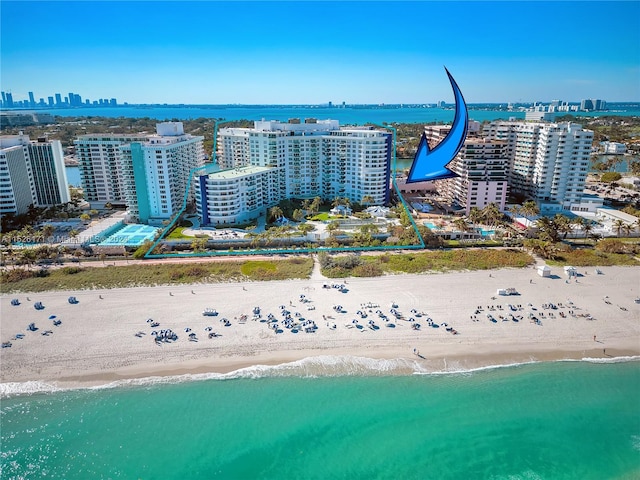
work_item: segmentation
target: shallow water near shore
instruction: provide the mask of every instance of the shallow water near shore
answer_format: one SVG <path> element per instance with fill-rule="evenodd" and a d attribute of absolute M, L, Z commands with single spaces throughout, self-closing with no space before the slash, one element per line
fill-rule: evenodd
<path fill-rule="evenodd" d="M 367 375 L 314 376 L 255 374 L 196 381 L 161 383 L 33 394 L 2 399 L 2 478 L 163 478 L 406 478 L 579 478 L 583 479 L 634 478 L 640 473 L 640 362 L 600 363 L 580 361 L 531 364 L 458 373 L 431 375 Z"/>

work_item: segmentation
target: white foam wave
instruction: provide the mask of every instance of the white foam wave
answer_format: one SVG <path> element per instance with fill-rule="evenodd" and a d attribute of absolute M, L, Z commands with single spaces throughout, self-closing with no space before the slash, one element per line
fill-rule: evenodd
<path fill-rule="evenodd" d="M 470 374 L 482 371 L 492 370 L 506 368 L 511 368 L 540 363 L 544 363 L 540 361 L 532 360 L 523 362 L 506 364 L 499 364 L 476 367 L 468 368 L 460 366 L 451 365 L 444 369 L 430 372 L 415 372 L 415 374 L 422 375 L 459 375 Z"/>
<path fill-rule="evenodd" d="M 62 390 L 55 385 L 56 384 L 40 381 L 29 381 L 25 382 L 16 382 L 0 383 L 0 398 L 19 395 L 27 395 L 39 393 L 48 393 Z"/>
<path fill-rule="evenodd" d="M 449 364 L 444 368 L 435 368 L 427 362 L 399 358 L 393 359 L 378 359 L 354 356 L 316 356 L 277 365 L 255 365 L 226 373 L 215 373 L 187 374 L 172 376 L 156 376 L 119 380 L 102 385 L 65 387 L 52 382 L 35 381 L 2 383 L 0 387 L 0 398 L 29 394 L 59 392 L 67 390 L 91 390 L 108 389 L 132 386 L 149 386 L 211 380 L 254 379 L 276 377 L 294 377 L 307 378 L 353 376 L 392 376 L 415 375 L 467 375 L 482 371 L 506 368 L 512 368 L 545 362 L 533 360 L 516 363 L 483 366 L 470 368 L 457 364 Z M 620 363 L 640 360 L 640 356 L 625 356 L 623 357 L 570 359 L 556 360 L 560 362 Z"/>
<path fill-rule="evenodd" d="M 621 356 L 619 357 L 612 357 L 602 358 L 594 357 L 596 358 L 589 357 L 585 357 L 581 359 L 577 360 L 565 360 L 568 361 L 582 361 L 592 363 L 624 363 L 636 361 L 640 360 L 640 356 Z"/>

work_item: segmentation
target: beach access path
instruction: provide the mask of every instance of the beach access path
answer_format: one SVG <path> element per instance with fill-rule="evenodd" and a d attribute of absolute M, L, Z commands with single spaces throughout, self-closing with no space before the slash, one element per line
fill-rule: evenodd
<path fill-rule="evenodd" d="M 603 267 L 599 276 L 594 269 L 579 268 L 580 276 L 568 283 L 561 267 L 552 267 L 552 278 L 539 278 L 534 268 L 519 269 L 356 278 L 332 282 L 344 284 L 345 291 L 330 287 L 331 282 L 315 272 L 306 280 L 182 285 L 4 295 L 0 297 L 2 342 L 12 343 L 1 351 L 0 382 L 47 381 L 61 386 L 106 384 L 115 380 L 192 373 L 227 372 L 254 365 L 275 365 L 316 356 L 343 356 L 406 360 L 414 371 L 444 371 L 534 361 L 640 355 L 640 304 L 634 302 L 640 295 L 640 267 Z M 316 327 L 312 333 L 282 327 L 282 310 L 287 310 L 296 321 L 312 321 Z M 280 322 L 280 334 L 252 314 L 255 307 L 259 307 L 262 321 L 270 313 Z M 158 343 L 154 339 L 161 330 L 176 332 L 178 340 Z M 514 288 L 519 294 L 510 296 L 497 295 L 498 289 Z M 206 308 L 216 309 L 218 317 L 202 316 Z M 33 303 L 40 301 L 45 308 L 37 311 Z M 398 319 L 391 312 L 392 304 L 397 305 Z M 77 297 L 78 304 L 68 303 L 69 296 Z M 230 321 L 227 327 L 219 320 L 224 317 Z M 387 316 L 389 322 L 382 320 L 377 311 Z M 26 330 L 32 322 L 38 330 Z M 555 309 L 542 306 L 554 303 Z M 16 298 L 21 305 L 10 304 Z"/>

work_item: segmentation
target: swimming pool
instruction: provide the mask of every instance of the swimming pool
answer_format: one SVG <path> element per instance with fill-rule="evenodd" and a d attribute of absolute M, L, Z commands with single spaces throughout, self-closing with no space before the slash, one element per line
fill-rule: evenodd
<path fill-rule="evenodd" d="M 439 227 L 431 222 L 424 222 L 423 225 L 427 227 L 431 230 L 438 230 L 442 228 L 440 227 Z"/>

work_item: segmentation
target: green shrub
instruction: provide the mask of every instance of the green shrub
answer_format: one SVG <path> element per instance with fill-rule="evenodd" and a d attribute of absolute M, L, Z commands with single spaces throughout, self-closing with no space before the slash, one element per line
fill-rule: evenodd
<path fill-rule="evenodd" d="M 356 266 L 353 270 L 353 275 L 357 277 L 373 277 L 382 276 L 384 272 L 383 271 L 380 265 L 373 263 L 367 263 Z"/>
<path fill-rule="evenodd" d="M 181 271 L 174 271 L 170 273 L 170 279 L 176 281 L 174 280 L 179 280 L 183 278 L 184 277 L 184 273 Z"/>
<path fill-rule="evenodd" d="M 595 249 L 599 251 L 607 253 L 630 254 L 634 254 L 640 252 L 640 246 L 630 243 L 623 242 L 618 239 L 608 238 L 610 239 L 603 239 L 597 242 Z"/>
<path fill-rule="evenodd" d="M 600 181 L 607 183 L 609 183 L 617 181 L 621 179 L 622 177 L 620 173 L 616 172 L 606 172 L 602 174 Z"/>
<path fill-rule="evenodd" d="M 71 275 L 76 274 L 82 271 L 83 269 L 79 267 L 65 267 L 61 269 L 62 273 L 66 275 Z"/>
<path fill-rule="evenodd" d="M 190 277 L 198 278 L 202 278 L 208 276 L 208 271 L 206 268 L 198 266 L 192 266 L 187 270 L 186 274 Z"/>
<path fill-rule="evenodd" d="M 262 275 L 266 272 L 275 272 L 277 268 L 273 262 L 265 261 L 247 261 L 242 265 L 241 269 L 241 273 L 247 276 Z"/>
<path fill-rule="evenodd" d="M 32 278 L 34 277 L 34 272 L 25 269 L 18 268 L 14 269 L 3 271 L 0 277 L 3 283 L 17 282 L 21 280 Z"/>

